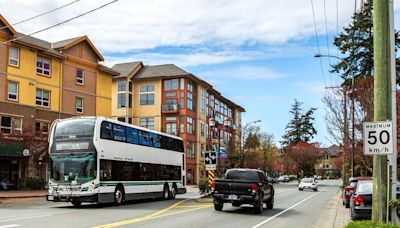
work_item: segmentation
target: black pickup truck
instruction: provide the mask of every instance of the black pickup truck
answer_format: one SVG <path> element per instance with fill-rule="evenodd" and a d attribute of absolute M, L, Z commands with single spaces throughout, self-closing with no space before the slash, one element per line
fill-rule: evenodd
<path fill-rule="evenodd" d="M 272 209 L 274 202 L 274 190 L 272 183 L 268 183 L 268 179 L 261 170 L 251 169 L 229 169 L 226 173 L 224 179 L 214 181 L 211 187 L 211 192 L 214 199 L 214 209 L 221 212 L 224 203 L 232 203 L 232 205 L 237 207 L 243 204 L 250 204 L 254 206 L 255 213 L 261 213 L 263 209 L 263 205 L 265 202 L 268 209 Z"/>

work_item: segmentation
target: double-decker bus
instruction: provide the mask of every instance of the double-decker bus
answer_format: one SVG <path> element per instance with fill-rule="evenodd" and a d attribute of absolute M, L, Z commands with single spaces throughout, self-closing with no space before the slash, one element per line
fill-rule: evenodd
<path fill-rule="evenodd" d="M 79 117 L 73 118 L 56 120 L 52 125 L 49 138 L 50 175 L 47 201 L 68 201 L 77 206 L 84 202 L 110 203 L 121 204 L 126 200 L 162 197 L 166 199 L 173 199 L 177 193 L 186 193 L 184 166 L 185 162 L 183 140 L 178 137 L 113 120 L 102 117 Z"/>

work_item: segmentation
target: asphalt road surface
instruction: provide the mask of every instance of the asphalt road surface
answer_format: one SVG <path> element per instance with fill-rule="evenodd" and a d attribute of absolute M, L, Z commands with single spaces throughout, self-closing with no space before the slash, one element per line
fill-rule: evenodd
<path fill-rule="evenodd" d="M 129 202 L 121 206 L 89 204 L 84 204 L 78 209 L 67 203 L 59 203 L 47 202 L 41 198 L 36 198 L 5 201 L 0 206 L 0 228 L 23 227 L 54 227 L 58 228 L 67 227 L 175 227 L 227 227 L 231 228 L 236 227 L 242 228 L 247 227 L 316 227 L 316 222 L 321 216 L 329 200 L 338 191 L 340 180 L 321 180 L 319 184 L 319 191 L 298 191 L 297 182 L 284 183 L 274 185 L 276 190 L 274 210 L 264 209 L 262 214 L 254 214 L 251 206 L 233 207 L 229 204 L 225 204 L 222 212 L 215 211 L 212 204 L 204 200 L 198 202 L 190 197 L 186 198 L 181 194 L 179 199 L 169 200 L 153 200 Z"/>

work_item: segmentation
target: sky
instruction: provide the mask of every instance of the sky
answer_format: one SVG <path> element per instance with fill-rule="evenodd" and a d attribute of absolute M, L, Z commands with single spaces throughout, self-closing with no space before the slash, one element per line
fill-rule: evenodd
<path fill-rule="evenodd" d="M 67 23 L 33 36 L 52 42 L 79 36 L 87 35 L 107 60 L 103 63 L 110 67 L 117 63 L 136 61 L 142 61 L 146 65 L 173 63 L 210 83 L 223 95 L 246 109 L 242 120 L 244 124 L 256 120 L 262 121 L 259 125 L 263 131 L 274 135 L 275 141 L 279 142 L 291 117 L 289 111 L 295 99 L 300 101 L 304 110 L 315 107 L 315 126 L 318 132 L 313 140 L 327 147 L 333 142 L 327 132 L 324 119 L 326 112 L 322 99 L 327 87 L 340 85 L 339 75 L 329 73 L 329 64 L 335 63 L 335 59 L 317 59 L 313 57 L 316 53 L 336 55 L 340 55 L 332 44 L 334 38 L 342 28 L 350 23 L 353 12 L 359 9 L 362 0 L 245 0 L 119 0 L 111 5 Z M 74 4 L 44 16 L 13 26 L 17 31 L 27 34 L 34 32 L 73 17 L 112 1 L 113 0 L 78 0 Z M 74 0 L 0 0 L 0 12 L 11 24 L 71 2 Z M 395 0 L 395 28 L 400 26 L 400 0 Z"/>

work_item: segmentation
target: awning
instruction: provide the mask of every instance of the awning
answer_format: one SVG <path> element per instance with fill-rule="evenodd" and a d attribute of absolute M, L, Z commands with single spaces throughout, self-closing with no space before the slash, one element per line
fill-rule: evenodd
<path fill-rule="evenodd" d="M 21 141 L 13 141 L 7 142 L 1 141 L 0 144 L 0 156 L 11 157 L 23 157 L 23 149 L 24 151 L 23 142 Z"/>

